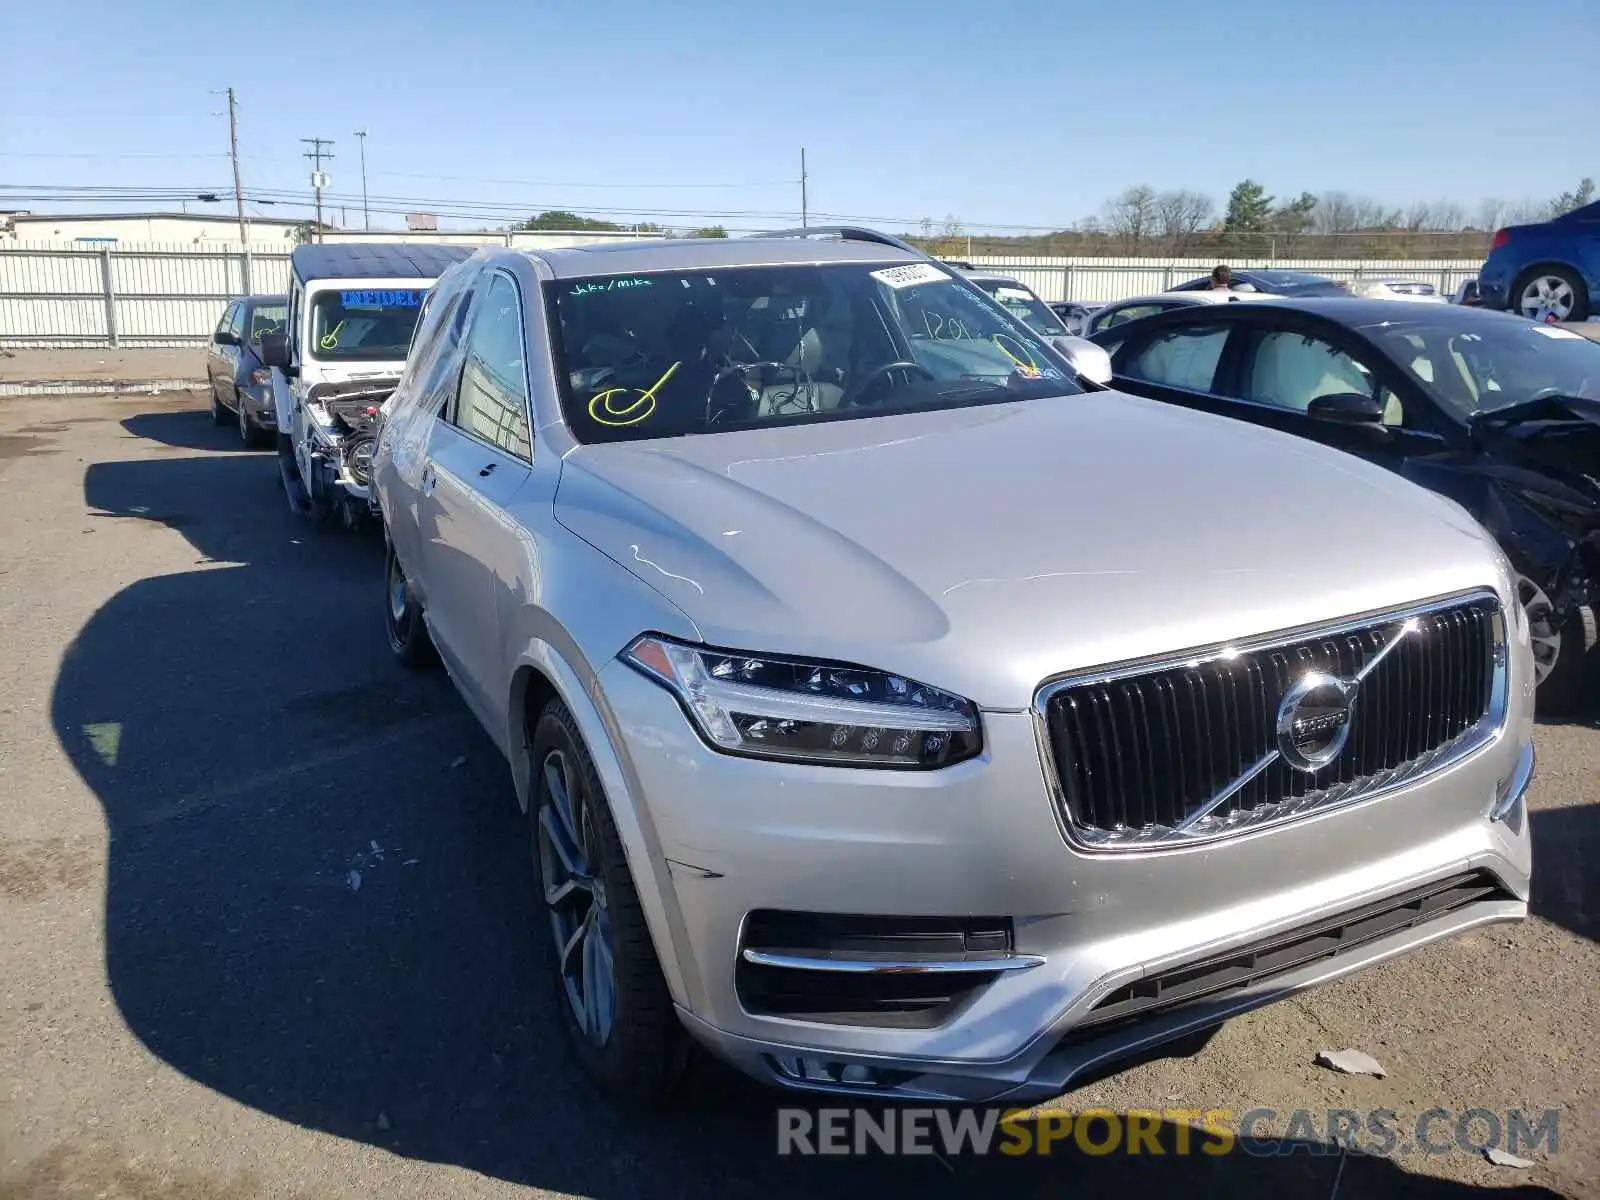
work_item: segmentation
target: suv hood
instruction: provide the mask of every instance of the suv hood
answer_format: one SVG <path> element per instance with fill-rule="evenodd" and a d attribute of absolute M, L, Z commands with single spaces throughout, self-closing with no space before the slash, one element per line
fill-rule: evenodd
<path fill-rule="evenodd" d="M 995 708 L 1025 708 L 1041 680 L 1058 673 L 1333 619 L 1494 583 L 1497 562 L 1481 528 L 1458 506 L 1350 456 L 1280 433 L 1107 390 L 1053 399 L 577 448 L 564 461 L 554 507 L 557 520 L 669 598 L 713 645 L 832 659 L 896 671 Z"/>

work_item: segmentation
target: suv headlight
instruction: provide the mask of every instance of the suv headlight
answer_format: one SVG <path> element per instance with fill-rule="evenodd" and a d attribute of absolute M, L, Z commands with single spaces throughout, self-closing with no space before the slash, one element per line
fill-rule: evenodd
<path fill-rule="evenodd" d="M 981 749 L 981 728 L 975 704 L 955 695 L 896 675 L 855 666 L 693 646 L 645 634 L 622 653 L 623 660 L 674 692 L 700 733 L 713 747 L 730 753 L 834 765 L 927 769 L 945 766 L 975 756 Z"/>

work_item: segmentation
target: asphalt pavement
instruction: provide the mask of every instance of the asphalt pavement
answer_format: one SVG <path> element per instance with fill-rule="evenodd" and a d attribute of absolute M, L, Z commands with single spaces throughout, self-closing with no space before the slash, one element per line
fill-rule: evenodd
<path fill-rule="evenodd" d="M 1080 1089 L 1062 1105 L 1277 1111 L 1271 1155 L 1097 1155 L 1063 1144 L 1049 1157 L 778 1158 L 773 1096 L 700 1063 L 686 1093 L 664 1112 L 616 1108 L 589 1089 L 563 1046 L 532 915 L 529 840 L 502 760 L 439 674 L 409 675 L 391 662 L 382 632 L 381 541 L 299 521 L 284 505 L 273 461 L 210 423 L 200 395 L 0 400 L 0 1197 L 318 1197 L 842 1195 L 1117 1196 L 1181 1187 L 1190 1196 L 1370 1195 L 1583 1194 L 1600 1178 L 1600 888 L 1600 722 L 1541 726 L 1533 818 L 1538 862 L 1534 919 L 1438 945 L 1232 1022 L 1189 1058 L 1164 1058 Z M 1560 1145 L 1521 1170 L 1469 1153 L 1383 1158 L 1340 1153 L 1286 1120 L 1293 1110 L 1395 1108 L 1404 1118 L 1431 1107 L 1560 1110 Z M 1317 1051 L 1350 1046 L 1378 1057 L 1385 1079 L 1338 1075 L 1312 1064 Z"/>

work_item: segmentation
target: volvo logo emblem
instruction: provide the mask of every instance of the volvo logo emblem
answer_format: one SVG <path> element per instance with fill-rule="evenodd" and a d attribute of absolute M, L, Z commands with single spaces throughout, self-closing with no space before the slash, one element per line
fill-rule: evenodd
<path fill-rule="evenodd" d="M 1356 695 L 1356 681 L 1318 672 L 1311 672 L 1303 676 L 1286 691 L 1278 707 L 1276 721 L 1277 749 L 1283 759 L 1296 769 L 1313 773 L 1332 762 L 1342 751 L 1348 738 Z"/>

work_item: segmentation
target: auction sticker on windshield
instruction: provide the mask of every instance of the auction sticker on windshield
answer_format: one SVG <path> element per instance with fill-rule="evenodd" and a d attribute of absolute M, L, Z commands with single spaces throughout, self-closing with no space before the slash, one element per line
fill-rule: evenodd
<path fill-rule="evenodd" d="M 871 272 L 873 278 L 894 289 L 901 289 L 931 282 L 948 281 L 950 277 L 938 268 L 929 263 L 914 263 L 897 267 L 884 269 Z"/>

